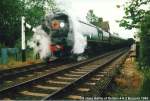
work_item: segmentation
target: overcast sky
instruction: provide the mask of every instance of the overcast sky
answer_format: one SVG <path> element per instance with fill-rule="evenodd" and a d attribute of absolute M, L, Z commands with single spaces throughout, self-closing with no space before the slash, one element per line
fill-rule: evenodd
<path fill-rule="evenodd" d="M 116 22 L 116 20 L 120 20 L 123 16 L 124 15 L 124 11 L 122 5 L 128 0 L 57 0 L 58 3 L 59 1 L 59 5 L 63 8 L 67 9 L 67 10 L 69 9 L 70 10 L 82 20 L 85 20 L 86 19 L 86 15 L 89 10 L 92 9 L 94 12 L 98 17 L 102 17 L 104 21 L 109 21 L 110 27 L 110 32 L 112 33 L 114 32 L 119 33 L 119 36 L 124 38 L 128 38 L 133 37 L 133 31 L 129 30 L 125 30 L 124 28 L 118 26 L 120 25 Z M 116 5 L 121 5 L 121 7 L 119 8 L 116 7 Z"/>

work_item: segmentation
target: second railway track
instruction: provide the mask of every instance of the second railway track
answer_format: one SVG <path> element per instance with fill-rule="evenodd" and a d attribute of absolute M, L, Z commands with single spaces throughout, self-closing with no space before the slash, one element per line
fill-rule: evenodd
<path fill-rule="evenodd" d="M 21 67 L 18 68 L 18 67 L 12 69 L 0 70 L 0 75 L 1 73 L 0 78 L 0 79 L 7 78 L 8 77 L 9 79 L 9 77 L 21 75 L 32 71 L 39 71 L 45 69 L 51 68 L 64 64 L 68 63 L 63 61 L 64 60 L 59 59 L 55 59 L 53 60 L 52 60 L 48 63 L 39 63 L 25 66 Z"/>
<path fill-rule="evenodd" d="M 99 71 L 103 70 L 105 66 L 109 64 L 127 51 L 127 49 L 123 50 L 124 49 L 108 53 L 99 57 L 94 58 L 80 63 L 74 64 L 76 65 L 66 67 L 61 69 L 57 71 L 55 71 L 37 78 L 32 79 L 16 85 L 8 87 L 5 88 L 0 90 L 0 100 L 12 99 L 13 100 L 44 100 L 60 98 L 60 99 L 65 97 L 66 95 L 67 97 L 68 92 L 72 90 L 78 86 L 82 84 L 88 79 Z M 93 84 L 91 83 L 93 82 L 89 83 L 87 84 Z M 97 79 L 95 78 L 94 78 L 95 80 Z M 86 89 L 81 89 L 84 90 Z"/>

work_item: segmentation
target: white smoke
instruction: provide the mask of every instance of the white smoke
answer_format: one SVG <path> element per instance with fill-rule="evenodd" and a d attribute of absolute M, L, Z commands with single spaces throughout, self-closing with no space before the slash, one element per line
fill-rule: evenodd
<path fill-rule="evenodd" d="M 57 7 L 63 11 L 70 11 L 68 10 L 72 11 L 73 10 L 72 6 L 73 8 L 72 4 L 72 0 L 55 0 Z"/>
<path fill-rule="evenodd" d="M 50 43 L 51 45 L 50 36 L 42 29 L 41 25 L 39 26 L 38 26 L 34 29 L 37 31 L 35 31 L 33 36 L 31 40 L 27 43 L 29 47 L 33 48 L 36 54 L 38 53 L 39 54 L 41 59 L 44 59 L 50 56 L 51 54 L 49 47 Z"/>
<path fill-rule="evenodd" d="M 84 32 L 88 29 L 82 29 L 82 27 L 79 23 L 77 17 L 73 12 L 73 9 L 70 9 L 71 6 L 70 2 L 64 2 L 64 0 L 55 0 L 57 1 L 57 5 L 62 9 L 62 11 L 67 13 L 69 17 L 69 22 L 71 23 L 70 25 L 70 29 L 72 29 L 68 34 L 67 40 L 68 44 L 69 45 L 73 46 L 72 52 L 74 53 L 72 54 L 80 54 L 84 52 L 87 45 L 87 38 L 83 32 Z M 33 47 L 36 54 L 38 53 L 39 54 L 41 59 L 44 59 L 51 56 L 52 53 L 51 52 L 49 48 L 50 43 L 51 45 L 51 40 L 50 33 L 46 33 L 42 28 L 41 25 L 35 28 L 36 30 L 31 40 L 27 42 L 29 43 L 28 44 L 32 49 Z M 51 13 L 49 13 L 49 17 L 45 19 L 51 20 L 51 17 L 53 17 L 53 14 Z M 48 27 L 48 22 L 46 22 L 45 23 Z"/>
<path fill-rule="evenodd" d="M 75 54 L 80 54 L 84 52 L 87 45 L 87 41 L 86 37 L 83 37 L 83 35 L 76 33 L 76 35 L 74 39 L 75 43 L 74 41 L 73 52 Z"/>
<path fill-rule="evenodd" d="M 82 29 L 82 25 L 81 27 L 80 24 L 78 20 L 75 15 L 70 13 L 69 15 L 69 19 L 71 24 L 69 25 L 73 24 L 72 25 L 73 30 L 72 33 L 68 33 L 73 35 L 69 35 L 72 36 L 73 46 L 72 52 L 75 54 L 79 54 L 84 53 L 85 49 L 87 45 L 87 40 L 86 35 L 85 37 L 81 30 Z"/>
<path fill-rule="evenodd" d="M 62 11 L 67 13 L 69 17 L 69 21 L 71 24 L 70 29 L 72 29 L 71 33 L 70 31 L 68 36 L 67 40 L 68 38 L 68 44 L 72 44 L 73 45 L 73 49 L 72 50 L 73 54 L 80 54 L 84 52 L 87 45 L 87 40 L 86 35 L 85 37 L 83 32 L 82 34 L 81 28 L 82 30 L 82 26 L 80 26 L 77 15 L 74 14 L 74 11 L 72 7 L 73 7 L 71 1 L 72 0 L 65 0 L 67 1 L 61 0 L 56 0 L 56 2 L 58 6 Z"/>

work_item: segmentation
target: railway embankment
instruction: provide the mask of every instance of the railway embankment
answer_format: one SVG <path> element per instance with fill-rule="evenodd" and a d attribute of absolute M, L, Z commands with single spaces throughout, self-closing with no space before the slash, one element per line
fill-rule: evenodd
<path fill-rule="evenodd" d="M 6 64 L 0 64 L 0 70 L 6 70 L 10 69 L 19 68 L 26 66 L 35 64 L 40 63 L 41 63 L 41 60 L 29 60 L 24 62 L 20 61 L 16 61 L 12 59 L 10 59 L 10 62 Z"/>
<path fill-rule="evenodd" d="M 134 52 L 130 52 L 129 56 L 126 59 L 119 72 L 119 75 L 116 76 L 114 80 L 114 83 L 113 90 L 110 92 L 109 93 L 110 96 L 121 97 L 121 96 L 124 97 L 139 97 L 142 89 L 144 80 L 144 76 L 143 73 L 139 70 L 138 65 L 137 65 L 134 57 L 133 56 Z"/>

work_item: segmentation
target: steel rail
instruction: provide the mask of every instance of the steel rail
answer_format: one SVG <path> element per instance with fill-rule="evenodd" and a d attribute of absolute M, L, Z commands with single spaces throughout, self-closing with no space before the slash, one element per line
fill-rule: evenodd
<path fill-rule="evenodd" d="M 52 60 L 50 64 L 46 63 L 39 63 L 31 65 L 29 65 L 25 66 L 12 69 L 5 70 L 1 70 L 0 73 L 1 73 L 0 78 L 0 80 L 3 80 L 4 78 L 4 80 L 8 78 L 13 78 L 15 76 L 23 75 L 23 74 L 34 71 L 38 71 L 44 69 L 46 69 L 54 67 L 61 65 L 60 63 L 58 64 L 54 62 L 58 61 L 58 59 L 55 60 Z"/>
<path fill-rule="evenodd" d="M 100 58 L 103 58 L 110 55 L 120 51 L 122 50 L 118 50 L 116 51 L 110 52 L 100 56 L 90 59 L 86 61 L 84 61 L 80 63 L 78 63 L 72 66 L 67 67 L 51 73 L 49 74 L 47 74 L 43 76 L 30 80 L 27 81 L 16 85 L 14 86 L 13 86 L 0 90 L 0 97 L 3 97 L 3 95 L 7 95 L 8 92 L 13 90 L 14 91 L 15 91 L 20 88 L 23 87 L 27 86 L 27 88 L 30 84 L 35 83 L 37 83 L 43 80 L 45 80 L 45 78 L 47 78 L 51 76 L 53 76 L 57 74 L 62 73 L 66 71 L 68 71 L 78 67 L 79 69 L 79 67 L 91 62 L 92 62 Z M 47 98 L 49 98 L 48 96 Z M 44 99 L 46 99 L 45 97 Z"/>
<path fill-rule="evenodd" d="M 62 97 L 68 93 L 70 93 L 67 91 L 70 91 L 74 89 L 76 87 L 80 85 L 93 75 L 97 73 L 95 72 L 97 72 L 101 69 L 103 69 L 101 68 L 109 64 L 113 61 L 119 57 L 124 53 L 127 51 L 124 51 L 120 53 L 110 59 L 107 60 L 109 61 L 104 62 L 106 63 L 101 64 L 98 66 L 93 70 L 89 72 L 82 76 L 78 79 L 68 85 L 67 85 L 61 89 L 53 93 L 42 99 L 43 100 L 54 100 L 62 98 Z"/>

